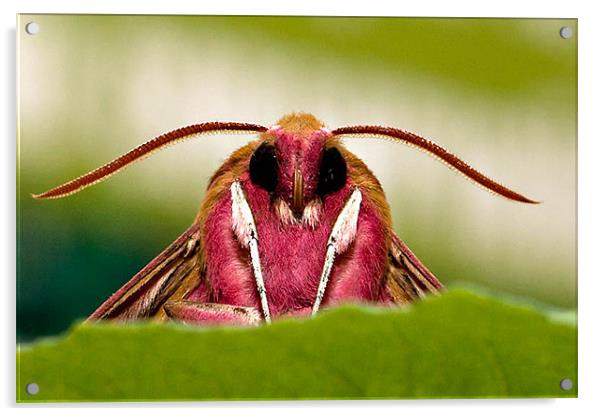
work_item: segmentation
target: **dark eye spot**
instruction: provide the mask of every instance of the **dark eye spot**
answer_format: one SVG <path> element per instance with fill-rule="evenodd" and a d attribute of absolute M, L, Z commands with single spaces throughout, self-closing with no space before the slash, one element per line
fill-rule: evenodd
<path fill-rule="evenodd" d="M 324 150 L 321 161 L 320 166 L 317 193 L 321 196 L 338 191 L 340 189 L 345 185 L 347 177 L 347 168 L 345 160 L 340 152 L 337 148 L 332 147 Z"/>
<path fill-rule="evenodd" d="M 249 166 L 250 176 L 253 183 L 263 188 L 269 192 L 273 192 L 276 188 L 278 181 L 278 161 L 276 155 L 276 150 L 273 145 L 266 143 L 262 143 L 254 152 L 250 160 Z"/>

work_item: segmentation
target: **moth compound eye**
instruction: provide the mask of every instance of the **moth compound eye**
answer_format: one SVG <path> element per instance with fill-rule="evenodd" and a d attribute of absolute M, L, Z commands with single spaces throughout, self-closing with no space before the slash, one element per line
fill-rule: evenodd
<path fill-rule="evenodd" d="M 332 147 L 324 150 L 320 165 L 317 193 L 322 197 L 330 193 L 338 191 L 345 185 L 347 177 L 347 168 L 345 160 L 340 152 L 337 148 Z"/>
<path fill-rule="evenodd" d="M 276 150 L 273 145 L 266 143 L 262 143 L 254 152 L 250 160 L 249 166 L 250 176 L 253 183 L 263 188 L 270 193 L 275 191 L 278 181 L 278 161 L 276 155 Z"/>

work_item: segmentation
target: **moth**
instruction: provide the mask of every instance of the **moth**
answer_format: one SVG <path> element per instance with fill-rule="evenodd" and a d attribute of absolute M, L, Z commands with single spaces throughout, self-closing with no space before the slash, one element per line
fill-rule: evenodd
<path fill-rule="evenodd" d="M 532 204 L 536 202 L 490 179 L 440 146 L 413 133 L 395 128 L 367 125 L 348 126 L 331 130 L 311 114 L 294 113 L 285 116 L 271 127 L 239 122 L 211 122 L 192 125 L 160 135 L 87 174 L 33 197 L 40 199 L 62 198 L 98 183 L 166 146 L 200 135 L 235 132 L 259 135 L 256 139 L 232 153 L 211 178 L 199 211 L 187 230 L 92 313 L 90 320 L 172 319 L 192 324 L 211 325 L 223 324 L 254 325 L 280 317 L 314 315 L 322 308 L 350 302 L 389 305 L 404 305 L 445 288 L 393 231 L 390 208 L 380 183 L 364 162 L 342 146 L 341 137 L 383 138 L 419 148 L 481 186 L 508 199 Z"/>

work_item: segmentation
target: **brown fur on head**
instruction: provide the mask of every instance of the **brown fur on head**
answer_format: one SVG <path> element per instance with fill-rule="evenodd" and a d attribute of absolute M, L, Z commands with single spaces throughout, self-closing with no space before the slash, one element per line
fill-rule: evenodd
<path fill-rule="evenodd" d="M 297 135 L 305 135 L 325 127 L 324 123 L 317 119 L 316 117 L 309 113 L 298 112 L 300 113 L 291 113 L 284 116 L 277 122 L 277 125 L 281 127 L 285 132 Z"/>

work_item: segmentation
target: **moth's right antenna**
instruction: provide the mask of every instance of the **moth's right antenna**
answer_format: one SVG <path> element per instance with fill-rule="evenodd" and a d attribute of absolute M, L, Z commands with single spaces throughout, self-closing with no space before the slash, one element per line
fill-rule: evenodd
<path fill-rule="evenodd" d="M 479 185 L 494 193 L 515 201 L 532 204 L 537 204 L 540 202 L 531 199 L 506 187 L 500 183 L 493 180 L 478 171 L 458 157 L 437 144 L 418 135 L 408 131 L 395 128 L 370 125 L 352 126 L 342 127 L 331 131 L 332 135 L 337 136 L 344 136 L 367 137 L 386 139 L 416 147 L 426 152 L 430 155 L 441 161 L 470 180 Z"/>

